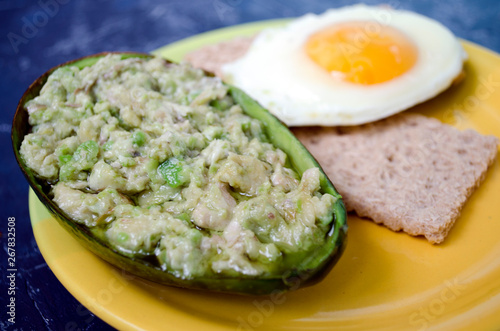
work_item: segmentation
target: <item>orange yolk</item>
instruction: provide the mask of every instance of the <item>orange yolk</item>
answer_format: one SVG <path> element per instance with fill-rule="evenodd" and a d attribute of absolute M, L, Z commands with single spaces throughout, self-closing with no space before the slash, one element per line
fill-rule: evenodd
<path fill-rule="evenodd" d="M 318 65 L 329 72 L 335 77 L 339 77 L 345 81 L 367 85 L 385 82 L 401 75 L 413 67 L 417 60 L 418 51 L 414 43 L 401 32 L 393 28 L 366 21 L 368 22 L 351 22 L 338 24 L 327 27 L 311 35 L 305 45 L 305 50 L 308 56 Z"/>

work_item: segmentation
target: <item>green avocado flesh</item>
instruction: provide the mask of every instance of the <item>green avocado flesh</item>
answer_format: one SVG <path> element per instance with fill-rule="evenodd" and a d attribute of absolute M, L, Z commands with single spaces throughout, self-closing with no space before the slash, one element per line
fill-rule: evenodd
<path fill-rule="evenodd" d="M 26 92 L 19 104 L 13 124 L 12 137 L 16 157 L 31 186 L 60 223 L 86 247 L 105 260 L 129 272 L 152 281 L 180 287 L 249 294 L 267 294 L 313 284 L 323 277 L 339 258 L 343 250 L 347 228 L 345 209 L 341 198 L 316 161 L 284 125 L 242 91 L 185 64 L 174 64 L 146 54 L 112 53 L 92 56 L 57 67 L 38 79 Z"/>

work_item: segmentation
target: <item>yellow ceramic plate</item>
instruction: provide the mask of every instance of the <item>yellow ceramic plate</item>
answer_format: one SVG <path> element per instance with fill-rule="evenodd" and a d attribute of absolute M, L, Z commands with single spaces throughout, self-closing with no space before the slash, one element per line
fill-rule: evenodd
<path fill-rule="evenodd" d="M 436 329 L 491 330 L 500 328 L 500 162 L 496 161 L 487 174 L 485 181 L 468 202 L 463 210 L 462 215 L 443 244 L 434 247 L 423 239 L 411 237 L 403 233 L 395 233 L 369 221 L 350 216 L 348 245 L 343 258 L 322 283 L 277 297 L 244 297 L 192 291 L 162 286 L 137 279 L 121 272 L 84 249 L 53 220 L 31 191 L 30 196 L 30 210 L 35 237 L 45 259 L 63 285 L 81 302 L 98 316 L 118 329 L 133 329 L 252 330 L 256 329 L 279 330 L 333 329 L 354 330 L 432 330 Z M 482 133 L 500 136 L 500 56 L 471 43 L 463 42 L 471 59 L 465 64 L 466 80 L 432 100 L 411 110 L 436 117 L 461 129 L 473 128 Z M 196 36 L 165 47 L 155 52 L 178 61 L 186 52 L 204 45 L 240 35 L 252 34 L 261 28 L 282 23 L 282 21 L 271 21 L 228 28 Z"/>

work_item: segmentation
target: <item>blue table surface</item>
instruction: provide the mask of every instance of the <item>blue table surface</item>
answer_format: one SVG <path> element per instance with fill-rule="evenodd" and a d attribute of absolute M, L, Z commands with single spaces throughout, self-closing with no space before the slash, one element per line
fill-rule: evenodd
<path fill-rule="evenodd" d="M 0 170 L 0 214 L 1 248 L 0 269 L 1 273 L 0 288 L 0 326 L 2 330 L 107 330 L 112 328 L 80 304 L 61 284 L 48 267 L 38 249 L 30 223 L 28 207 L 28 185 L 14 159 L 10 137 L 11 123 L 18 101 L 30 83 L 51 67 L 69 60 L 104 51 L 138 51 L 147 52 L 181 39 L 210 30 L 243 23 L 268 19 L 299 16 L 308 12 L 320 13 L 331 7 L 338 7 L 355 3 L 348 0 L 331 1 L 267 0 L 180 0 L 170 1 L 148 0 L 96 0 L 92 1 L 68 0 L 4 1 L 0 2 L 0 97 L 2 108 L 0 115 L 0 152 L 2 159 Z M 386 1 L 366 0 L 367 4 L 386 3 L 396 8 L 411 10 L 436 19 L 452 30 L 457 36 L 469 40 L 500 53 L 500 0 L 468 0 L 440 1 L 436 0 Z M 9 217 L 16 217 L 16 287 L 15 291 L 16 309 L 15 325 L 9 322 L 6 305 L 8 300 L 7 221 Z"/>

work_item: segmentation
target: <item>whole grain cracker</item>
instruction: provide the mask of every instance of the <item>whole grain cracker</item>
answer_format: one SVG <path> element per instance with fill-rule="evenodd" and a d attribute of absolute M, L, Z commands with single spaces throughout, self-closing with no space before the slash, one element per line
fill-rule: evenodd
<path fill-rule="evenodd" d="M 318 161 L 341 194 L 349 211 L 354 210 L 360 217 L 367 217 L 395 231 L 402 230 L 411 235 L 423 235 L 429 242 L 437 244 L 443 241 L 459 216 L 462 208 L 468 198 L 483 180 L 487 169 L 493 162 L 497 153 L 498 138 L 491 136 L 484 136 L 472 130 L 460 131 L 435 119 L 412 113 L 403 113 L 374 123 L 353 127 L 292 128 L 293 132 Z"/>
<path fill-rule="evenodd" d="M 184 58 L 184 60 L 190 63 L 195 67 L 213 73 L 219 77 L 222 77 L 222 72 L 221 67 L 225 64 L 233 61 L 239 58 L 245 54 L 249 48 L 254 38 L 255 37 L 238 37 L 231 40 L 203 47 L 187 54 Z"/>

